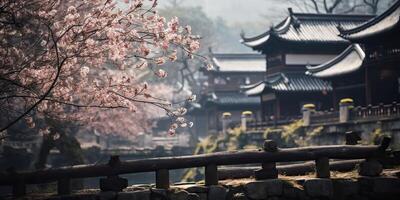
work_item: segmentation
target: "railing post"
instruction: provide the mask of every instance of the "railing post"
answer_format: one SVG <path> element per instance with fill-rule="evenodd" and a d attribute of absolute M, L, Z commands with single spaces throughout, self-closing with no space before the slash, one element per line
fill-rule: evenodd
<path fill-rule="evenodd" d="M 330 178 L 330 171 L 329 162 L 329 158 L 325 157 L 320 158 L 316 159 L 315 163 L 316 169 L 316 177 L 319 178 Z"/>
<path fill-rule="evenodd" d="M 16 175 L 16 181 L 13 185 L 12 191 L 14 199 L 16 197 L 21 197 L 26 195 L 26 185 L 24 180 L 22 176 Z"/>
<path fill-rule="evenodd" d="M 14 168 L 10 168 L 6 171 L 14 177 L 14 181 L 12 185 L 12 194 L 14 198 L 21 197 L 26 195 L 26 186 L 25 182 L 24 177 L 16 172 Z"/>
<path fill-rule="evenodd" d="M 397 115 L 398 111 L 397 107 L 397 103 L 398 102 L 394 101 L 392 103 L 392 108 L 391 111 L 392 109 L 391 113 L 394 115 Z"/>
<path fill-rule="evenodd" d="M 275 179 L 278 177 L 278 173 L 275 162 L 269 162 L 265 163 L 262 163 L 262 168 L 258 170 L 254 171 L 255 178 L 256 180 L 269 179 Z M 263 145 L 263 150 L 267 152 L 277 152 L 278 150 L 277 143 L 271 140 L 265 140 L 264 144 Z"/>
<path fill-rule="evenodd" d="M 167 169 L 161 169 L 156 171 L 156 188 L 161 189 L 169 189 L 169 170 Z"/>
<path fill-rule="evenodd" d="M 205 185 L 208 186 L 214 185 L 218 185 L 218 178 L 217 165 L 213 164 L 212 164 L 205 166 Z"/>
<path fill-rule="evenodd" d="M 57 181 L 57 187 L 58 195 L 66 195 L 71 194 L 71 183 L 69 178 L 62 178 Z"/>

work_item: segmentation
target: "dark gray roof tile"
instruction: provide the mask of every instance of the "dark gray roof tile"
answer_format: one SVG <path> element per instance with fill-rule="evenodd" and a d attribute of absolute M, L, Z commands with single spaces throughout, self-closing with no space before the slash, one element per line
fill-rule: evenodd
<path fill-rule="evenodd" d="M 245 94 L 250 96 L 259 95 L 265 91 L 268 90 L 279 92 L 315 92 L 324 91 L 328 92 L 332 90 L 332 86 L 331 86 L 330 82 L 314 77 L 310 76 L 300 73 L 281 73 L 277 75 L 255 85 L 251 88 L 246 89 Z"/>
<path fill-rule="evenodd" d="M 276 26 L 272 27 L 266 32 L 255 37 L 247 38 L 242 35 L 242 43 L 250 47 L 254 48 L 264 44 L 273 39 L 277 39 L 281 41 L 300 42 L 305 43 L 348 43 L 347 41 L 339 36 L 338 26 L 349 29 L 357 26 L 374 17 L 370 15 L 348 15 L 326 14 L 313 14 L 295 13 L 291 13 L 286 19 Z"/>
<path fill-rule="evenodd" d="M 340 54 L 336 57 L 329 61 L 320 65 L 314 66 L 307 66 L 308 71 L 306 73 L 307 75 L 311 75 L 316 77 L 323 78 L 341 75 L 350 73 L 358 70 L 362 67 L 365 56 L 364 52 L 358 44 L 352 44 Z"/>
<path fill-rule="evenodd" d="M 231 106 L 255 106 L 260 104 L 260 98 L 258 97 L 249 97 L 246 95 L 242 93 L 233 91 L 234 92 L 216 92 L 209 94 L 208 102 L 218 104 L 216 105 Z"/>
<path fill-rule="evenodd" d="M 382 33 L 391 30 L 396 27 L 400 27 L 400 1 L 395 2 L 389 9 L 380 15 L 358 26 L 352 28 L 340 27 L 340 34 L 343 38 L 351 40 L 358 40 L 364 38 L 373 36 L 379 33 Z"/>

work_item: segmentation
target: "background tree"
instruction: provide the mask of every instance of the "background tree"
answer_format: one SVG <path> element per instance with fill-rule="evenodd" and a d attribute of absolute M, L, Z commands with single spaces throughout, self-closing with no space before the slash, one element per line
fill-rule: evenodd
<path fill-rule="evenodd" d="M 160 14 L 168 19 L 172 19 L 173 17 L 177 16 L 182 24 L 190 24 L 193 32 L 198 34 L 198 38 L 202 42 L 197 54 L 208 55 L 210 48 L 215 52 L 243 52 L 244 50 L 249 51 L 246 47 L 239 43 L 239 35 L 240 31 L 235 29 L 228 25 L 226 21 L 219 17 L 220 18 L 213 19 L 208 16 L 200 6 L 188 6 L 182 5 L 183 1 L 175 0 L 169 0 L 167 5 L 160 9 Z M 175 92 L 180 92 L 183 90 L 190 90 L 199 95 L 204 80 L 201 80 L 201 76 L 199 72 L 199 68 L 204 66 L 201 60 L 193 59 L 189 59 L 184 52 L 178 50 L 178 57 L 176 62 L 170 64 L 179 66 L 179 70 L 170 70 L 170 76 L 165 80 L 171 84 L 169 85 L 175 85 Z"/>
<path fill-rule="evenodd" d="M 362 13 L 377 14 L 379 10 L 383 10 L 387 8 L 391 4 L 395 1 L 393 0 L 286 0 L 290 3 L 295 6 L 299 9 L 304 12 L 327 13 Z"/>

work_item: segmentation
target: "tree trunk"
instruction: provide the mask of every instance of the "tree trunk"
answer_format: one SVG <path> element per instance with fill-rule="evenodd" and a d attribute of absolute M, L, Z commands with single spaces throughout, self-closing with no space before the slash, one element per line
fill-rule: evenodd
<path fill-rule="evenodd" d="M 38 169 L 42 169 L 46 168 L 47 159 L 51 149 L 54 148 L 55 144 L 53 139 L 49 136 L 43 136 L 43 141 L 41 145 L 39 154 L 37 160 L 35 164 L 35 168 Z"/>

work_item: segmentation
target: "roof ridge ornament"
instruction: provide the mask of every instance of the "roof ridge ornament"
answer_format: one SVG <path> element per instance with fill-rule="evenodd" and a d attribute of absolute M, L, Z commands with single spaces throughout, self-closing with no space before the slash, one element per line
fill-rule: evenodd
<path fill-rule="evenodd" d="M 240 34 L 241 38 L 245 38 L 245 33 L 243 29 L 241 29 Z"/>
<path fill-rule="evenodd" d="M 281 73 L 281 76 L 283 79 L 284 84 L 289 85 L 290 85 L 290 81 L 288 77 L 283 73 Z"/>
<path fill-rule="evenodd" d="M 295 15 L 292 8 L 290 7 L 288 8 L 290 19 L 291 17 L 291 22 L 293 25 L 293 26 L 296 30 L 300 28 L 301 23 L 300 21 Z"/>
<path fill-rule="evenodd" d="M 341 23 L 339 21 L 338 24 L 336 27 L 339 32 L 339 35 L 343 35 L 341 34 L 344 30 L 344 29 Z"/>
<path fill-rule="evenodd" d="M 288 11 L 290 16 L 292 16 L 294 13 L 292 8 L 290 7 L 288 7 Z"/>

